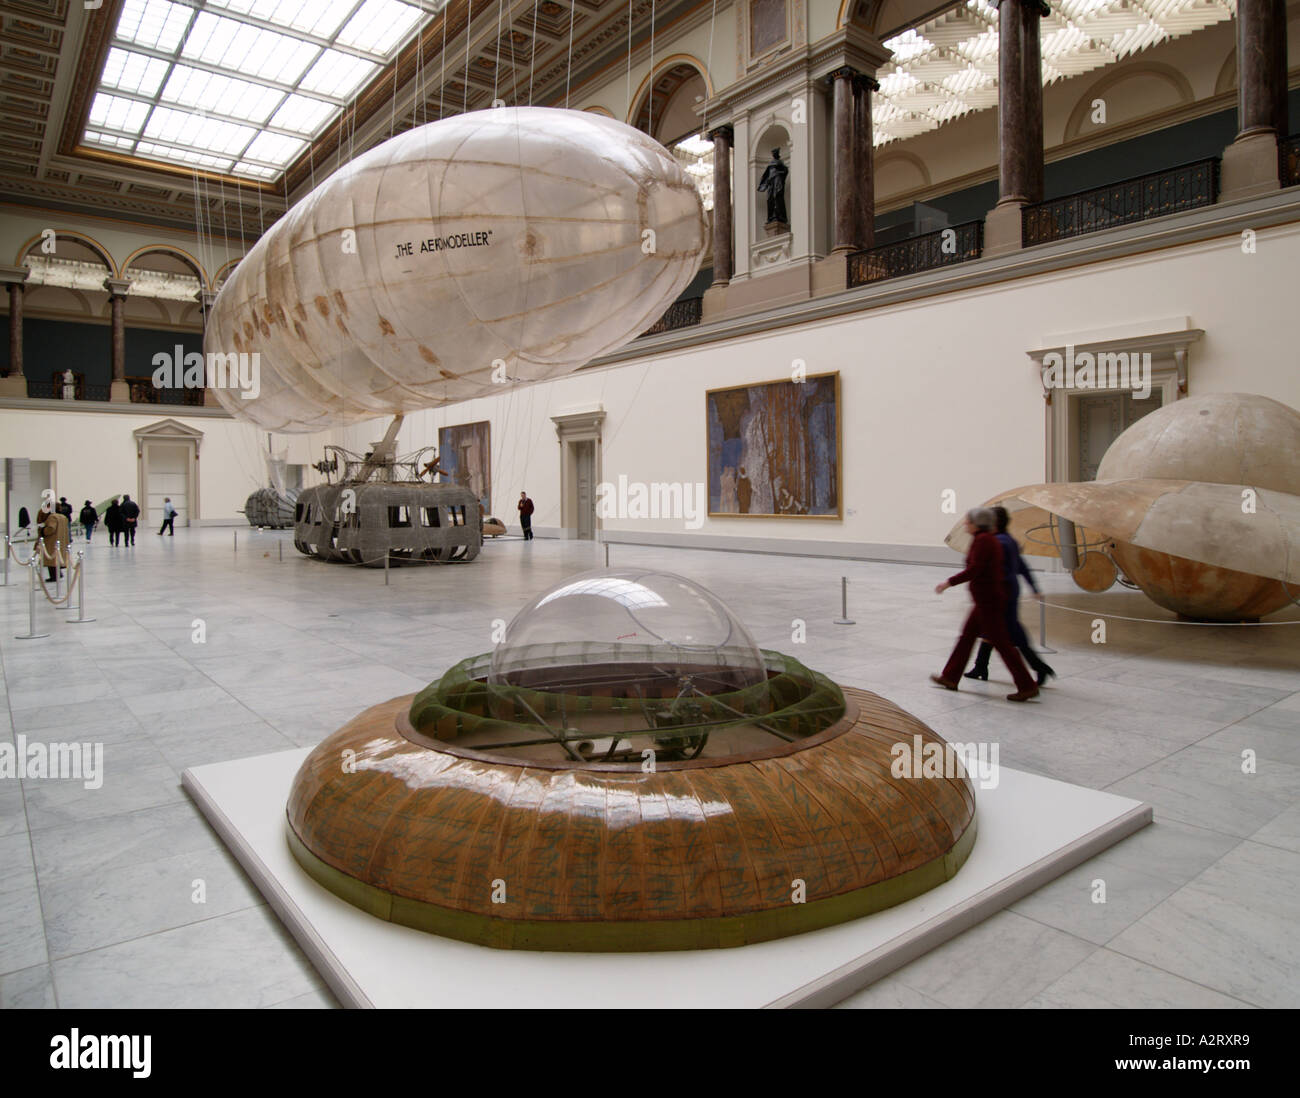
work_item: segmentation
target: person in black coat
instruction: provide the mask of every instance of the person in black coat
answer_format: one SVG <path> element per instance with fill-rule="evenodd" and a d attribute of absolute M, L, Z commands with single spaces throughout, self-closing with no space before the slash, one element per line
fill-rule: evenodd
<path fill-rule="evenodd" d="M 1019 577 L 1023 576 L 1036 597 L 1041 601 L 1042 597 L 1031 572 L 1024 562 L 1019 546 L 1008 531 L 1010 513 L 1003 507 L 999 506 L 992 509 L 996 519 L 996 535 L 1003 550 L 1003 584 L 1008 596 L 1006 603 L 1006 618 L 1008 635 L 1031 669 L 1036 673 L 1038 685 L 1042 686 L 1055 672 L 1033 649 L 1018 616 Z M 987 682 L 990 657 L 993 646 L 987 641 L 982 641 L 977 652 L 975 663 L 965 677 Z"/>
<path fill-rule="evenodd" d="M 110 537 L 110 545 L 115 547 L 120 544 L 120 538 L 125 526 L 121 511 L 121 506 L 115 496 L 104 514 L 104 521 Z"/>
<path fill-rule="evenodd" d="M 140 511 L 139 507 L 128 494 L 124 494 L 120 510 L 123 522 L 123 532 L 125 536 L 125 546 L 135 546 L 135 537 Z"/>
<path fill-rule="evenodd" d="M 89 500 L 86 500 L 84 505 L 79 514 L 79 519 L 85 531 L 87 542 L 90 542 L 93 529 L 100 519 L 98 513 Z"/>

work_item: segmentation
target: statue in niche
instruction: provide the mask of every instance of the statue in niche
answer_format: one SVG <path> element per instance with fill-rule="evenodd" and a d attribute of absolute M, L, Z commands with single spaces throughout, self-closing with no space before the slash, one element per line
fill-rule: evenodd
<path fill-rule="evenodd" d="M 765 227 L 770 232 L 789 231 L 788 214 L 785 198 L 786 183 L 789 172 L 788 166 L 781 159 L 779 148 L 773 148 L 772 153 L 772 160 L 768 163 L 757 187 L 758 192 L 767 192 L 767 222 Z"/>

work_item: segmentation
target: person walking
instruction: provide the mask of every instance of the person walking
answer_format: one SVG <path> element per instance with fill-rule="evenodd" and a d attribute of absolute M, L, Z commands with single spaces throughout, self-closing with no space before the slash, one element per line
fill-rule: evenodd
<path fill-rule="evenodd" d="M 160 537 L 166 530 L 169 536 L 174 536 L 174 522 L 177 512 L 169 497 L 166 496 L 163 507 L 163 522 L 158 533 Z"/>
<path fill-rule="evenodd" d="M 84 505 L 79 514 L 79 520 L 85 531 L 86 541 L 90 543 L 93 530 L 99 519 L 98 513 L 92 504 L 90 500 L 86 500 Z"/>
<path fill-rule="evenodd" d="M 531 526 L 531 519 L 535 509 L 533 501 L 527 497 L 526 492 L 521 491 L 521 496 L 517 505 L 524 538 L 526 540 L 534 540 Z"/>
<path fill-rule="evenodd" d="M 1041 601 L 1042 595 L 1029 569 L 1023 559 L 1018 543 L 1008 532 L 1010 513 L 1002 506 L 992 508 L 995 516 L 996 536 L 1003 550 L 1003 564 L 1002 579 L 1007 598 L 1006 620 L 1008 636 L 1035 674 L 1040 688 L 1055 671 L 1041 659 L 1032 647 L 1018 615 L 1019 577 L 1023 576 L 1037 598 Z M 984 639 L 979 645 L 974 666 L 964 677 L 979 681 L 987 681 L 992 645 Z"/>
<path fill-rule="evenodd" d="M 135 546 L 135 537 L 140 511 L 138 504 L 133 501 L 129 495 L 124 493 L 120 510 L 123 522 L 124 544 L 128 546 Z"/>
<path fill-rule="evenodd" d="M 930 675 L 931 681 L 950 690 L 956 691 L 977 637 L 987 638 L 1011 672 L 1016 688 L 1015 692 L 1006 696 L 1009 701 L 1023 702 L 1037 695 L 1039 690 L 1007 633 L 1005 599 L 1002 578 L 1002 548 L 994 532 L 995 516 L 989 508 L 979 507 L 968 512 L 965 521 L 966 531 L 972 538 L 964 569 L 936 587 L 936 594 L 941 594 L 950 587 L 969 582 L 974 605 L 945 667 L 939 675 Z"/>
<path fill-rule="evenodd" d="M 55 506 L 55 511 L 61 514 L 71 523 L 73 512 L 72 506 L 65 497 L 60 497 L 59 503 Z"/>
<path fill-rule="evenodd" d="M 120 504 L 117 497 L 113 497 L 104 514 L 104 523 L 108 532 L 111 546 L 116 547 L 120 544 L 120 539 L 125 525 L 122 517 Z"/>

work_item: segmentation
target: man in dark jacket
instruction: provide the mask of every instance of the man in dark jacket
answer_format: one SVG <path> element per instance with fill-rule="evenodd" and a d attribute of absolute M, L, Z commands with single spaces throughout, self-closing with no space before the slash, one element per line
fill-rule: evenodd
<path fill-rule="evenodd" d="M 939 595 L 949 587 L 969 582 L 974 605 L 950 658 L 940 675 L 931 675 L 931 680 L 949 690 L 956 690 L 978 636 L 989 640 L 1010 671 L 1017 688 L 1015 693 L 1007 695 L 1008 700 L 1023 702 L 1035 696 L 1040 691 L 1007 634 L 1005 596 L 1002 579 L 1003 557 L 1002 549 L 993 531 L 996 518 L 989 508 L 975 508 L 966 515 L 966 530 L 973 537 L 966 559 L 966 568 L 935 588 Z"/>
<path fill-rule="evenodd" d="M 139 507 L 128 494 L 124 494 L 120 510 L 124 526 L 125 544 L 129 546 L 135 546 L 135 537 L 140 511 Z"/>
<path fill-rule="evenodd" d="M 99 519 L 98 513 L 92 504 L 90 500 L 86 500 L 84 505 L 79 514 L 79 520 L 85 531 L 87 543 L 91 541 L 91 537 L 93 530 Z"/>
<path fill-rule="evenodd" d="M 526 496 L 526 492 L 521 492 L 521 497 L 517 505 L 524 537 L 525 540 L 532 540 L 531 518 L 534 511 L 534 502 Z"/>
<path fill-rule="evenodd" d="M 72 506 L 65 497 L 60 497 L 59 503 L 55 506 L 55 511 L 61 514 L 71 523 L 73 512 Z"/>

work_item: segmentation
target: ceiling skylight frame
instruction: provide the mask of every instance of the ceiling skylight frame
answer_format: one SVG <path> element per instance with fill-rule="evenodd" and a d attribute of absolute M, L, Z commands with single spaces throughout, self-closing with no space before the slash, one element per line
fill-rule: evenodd
<path fill-rule="evenodd" d="M 333 26 L 328 35 L 293 27 L 311 10 L 287 1 L 270 10 L 243 0 L 127 0 L 109 46 L 116 66 L 127 74 L 166 65 L 151 93 L 144 84 L 131 91 L 129 77 L 122 88 L 100 76 L 91 111 L 104 95 L 144 106 L 137 131 L 118 118 L 116 127 L 88 121 L 82 140 L 91 147 L 160 165 L 218 172 L 253 183 L 274 183 L 343 112 L 361 90 L 446 6 L 446 0 L 349 0 L 336 4 L 323 26 Z M 211 43 L 223 43 L 228 55 L 231 42 L 251 29 L 294 41 L 297 64 L 290 66 L 294 73 L 273 73 L 274 63 L 259 66 L 273 75 L 265 77 L 216 62 Z M 369 36 L 378 45 L 391 45 L 385 52 L 348 43 L 360 40 L 352 23 L 364 13 L 371 22 L 386 10 L 408 24 L 389 42 Z M 203 88 L 205 103 L 184 95 L 184 83 L 171 88 L 174 76 L 187 69 L 259 88 L 273 94 L 257 96 L 241 88 L 223 87 L 220 95 Z M 191 140 L 172 132 L 166 139 L 149 133 L 160 111 L 180 112 L 194 118 Z M 240 147 L 231 147 L 227 125 L 250 129 Z M 123 23 L 143 32 L 146 45 L 132 41 L 134 31 L 122 32 Z M 343 92 L 308 90 L 341 80 Z M 284 56 L 288 43 L 278 41 L 274 52 L 276 59 Z M 146 146 L 166 148 L 167 156 L 151 156 Z M 260 156 L 250 154 L 265 133 L 273 140 L 260 142 Z M 213 163 L 226 163 L 226 170 L 213 168 Z M 283 152 L 265 147 L 281 144 Z"/>

